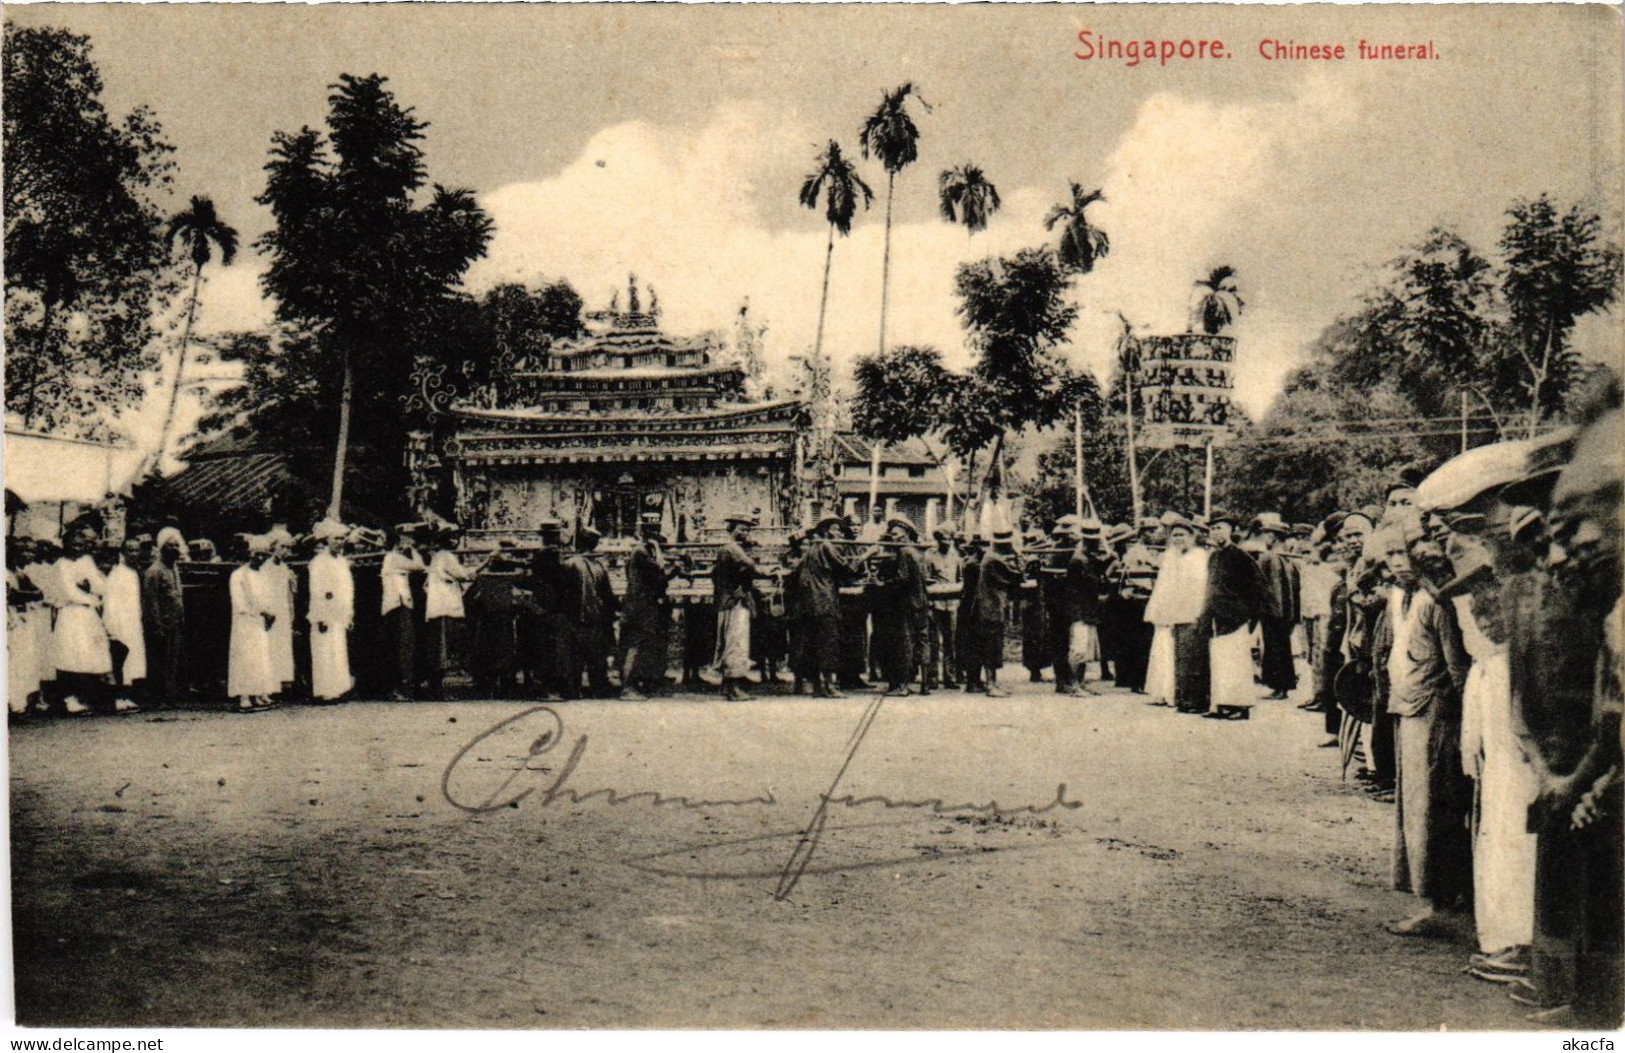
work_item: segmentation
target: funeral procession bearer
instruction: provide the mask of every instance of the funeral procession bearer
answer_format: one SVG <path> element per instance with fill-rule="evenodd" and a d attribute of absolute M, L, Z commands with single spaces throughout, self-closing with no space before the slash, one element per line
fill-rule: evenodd
<path fill-rule="evenodd" d="M 914 678 L 921 654 L 920 642 L 924 639 L 927 603 L 924 572 L 914 549 L 918 536 L 916 528 L 905 518 L 898 516 L 889 519 L 883 541 L 885 548 L 876 569 L 876 584 L 873 591 L 874 646 L 878 667 L 887 684 L 886 693 L 890 695 L 909 695 L 908 682 Z"/>
<path fill-rule="evenodd" d="M 858 581 L 865 573 L 866 552 L 847 557 L 835 543 L 844 537 L 846 524 L 842 517 L 831 515 L 823 518 L 816 526 L 796 573 L 794 605 L 796 613 L 797 648 L 815 697 L 842 698 L 839 685 L 843 643 L 841 589 Z"/>
<path fill-rule="evenodd" d="M 621 667 L 621 699 L 636 701 L 646 700 L 649 692 L 663 686 L 667 661 L 671 612 L 667 594 L 670 581 L 681 573 L 681 564 L 664 556 L 662 546 L 669 542 L 661 532 L 661 515 L 657 512 L 645 512 L 640 518 L 641 541 L 629 557 L 626 573 L 626 589 L 621 611 L 620 635 L 623 652 Z"/>
<path fill-rule="evenodd" d="M 719 548 L 712 570 L 713 587 L 717 616 L 717 661 L 723 681 L 724 697 L 734 701 L 745 701 L 754 698 L 744 688 L 750 669 L 751 623 L 755 608 L 754 581 L 773 576 L 758 566 L 745 550 L 751 531 L 757 524 L 754 515 L 734 514 L 723 518 L 730 536 Z"/>

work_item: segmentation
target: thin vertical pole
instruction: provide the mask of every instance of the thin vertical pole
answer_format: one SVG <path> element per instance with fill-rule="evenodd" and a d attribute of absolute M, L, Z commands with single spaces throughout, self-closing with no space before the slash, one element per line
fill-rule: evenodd
<path fill-rule="evenodd" d="M 1142 504 L 1134 432 L 1134 388 L 1132 371 L 1125 370 L 1126 410 L 1125 414 L 1128 466 L 1131 495 L 1131 505 L 1134 525 L 1137 530 L 1142 516 Z"/>
<path fill-rule="evenodd" d="M 1081 517 L 1084 513 L 1084 478 L 1083 455 L 1082 418 L 1081 406 L 1074 409 L 1074 446 L 1075 462 L 1074 469 L 1075 513 Z"/>
<path fill-rule="evenodd" d="M 1468 448 L 1468 399 L 1467 394 L 1464 390 L 1460 395 L 1461 409 L 1461 452 L 1465 453 Z"/>
<path fill-rule="evenodd" d="M 1204 445 L 1205 453 L 1204 512 L 1203 510 L 1204 519 L 1210 518 L 1212 514 L 1212 498 L 1214 469 L 1213 442 L 1210 437 Z"/>

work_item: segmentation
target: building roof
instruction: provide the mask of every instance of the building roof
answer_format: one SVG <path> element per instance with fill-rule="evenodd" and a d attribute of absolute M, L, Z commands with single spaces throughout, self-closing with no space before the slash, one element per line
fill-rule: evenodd
<path fill-rule="evenodd" d="M 714 363 L 709 365 L 693 367 L 673 366 L 661 366 L 566 370 L 529 370 L 513 373 L 514 379 L 537 379 L 556 380 L 566 384 L 579 381 L 616 381 L 671 378 L 700 380 L 722 374 L 743 372 L 739 366 L 729 363 Z"/>
<path fill-rule="evenodd" d="M 884 445 L 881 452 L 881 465 L 938 466 L 942 459 L 933 454 L 926 442 L 919 438 L 913 438 L 901 443 Z M 840 432 L 835 435 L 836 452 L 837 458 L 843 464 L 871 464 L 875 442 L 852 432 Z"/>
<path fill-rule="evenodd" d="M 646 432 L 680 430 L 688 425 L 700 426 L 747 425 L 755 423 L 784 425 L 801 404 L 798 399 L 782 399 L 753 403 L 740 403 L 689 411 L 652 413 L 643 410 L 575 412 L 555 412 L 526 408 L 504 408 L 488 409 L 460 406 L 453 407 L 453 414 L 470 422 L 484 422 L 508 428 L 524 425 L 578 425 L 575 430 L 610 431 L 620 428 Z"/>

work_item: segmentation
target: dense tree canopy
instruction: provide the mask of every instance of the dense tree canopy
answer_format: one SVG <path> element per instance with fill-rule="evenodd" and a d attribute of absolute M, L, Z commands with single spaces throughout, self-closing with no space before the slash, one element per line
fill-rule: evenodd
<path fill-rule="evenodd" d="M 485 252 L 493 226 L 470 192 L 429 185 L 421 144 L 427 124 L 396 102 L 382 76 L 344 76 L 330 89 L 327 136 L 310 128 L 274 134 L 266 188 L 258 200 L 271 208 L 276 225 L 258 243 L 271 260 L 262 285 L 275 302 L 278 320 L 310 337 L 309 349 L 323 361 L 322 373 L 338 377 L 338 450 L 343 461 L 348 411 L 353 411 L 356 439 L 385 455 L 400 450 L 409 423 L 402 414 L 417 374 L 448 347 L 462 346 L 452 337 L 478 323 L 471 302 L 456 290 L 467 268 Z M 366 376 L 367 383 L 353 387 L 351 377 Z"/>
<path fill-rule="evenodd" d="M 34 427 L 90 434 L 104 430 L 108 416 L 133 406 L 142 397 L 144 373 L 156 365 L 155 324 L 179 288 L 179 276 L 164 239 L 164 205 L 172 175 L 171 151 L 152 112 L 140 106 L 117 121 L 103 108 L 101 79 L 87 38 L 54 28 L 22 28 L 8 23 L 4 32 L 4 192 L 5 332 L 7 351 L 6 407 Z"/>

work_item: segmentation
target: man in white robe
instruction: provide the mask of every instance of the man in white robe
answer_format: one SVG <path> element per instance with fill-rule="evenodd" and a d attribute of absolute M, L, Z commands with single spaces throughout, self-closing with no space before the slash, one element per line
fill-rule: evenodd
<path fill-rule="evenodd" d="M 104 626 L 110 641 L 114 690 L 114 709 L 120 713 L 136 712 L 140 708 L 136 702 L 137 682 L 146 680 L 147 665 L 142 613 L 140 573 L 136 570 L 141 554 L 140 542 L 130 539 L 122 547 L 119 561 L 107 574 L 102 616 Z"/>
<path fill-rule="evenodd" d="M 107 582 L 90 554 L 95 538 L 93 531 L 77 530 L 69 534 L 66 554 L 55 565 L 57 613 L 52 635 L 52 658 L 63 693 L 64 710 L 71 715 L 85 714 L 91 710 L 90 702 L 102 694 L 112 667 L 109 639 L 98 613 Z"/>
<path fill-rule="evenodd" d="M 260 571 L 270 556 L 271 542 L 265 534 L 248 537 L 248 562 L 233 572 L 228 583 L 232 613 L 227 690 L 230 697 L 237 699 L 238 712 L 254 712 L 274 706 L 271 697 L 280 687 L 271 658 L 270 632 L 277 619 L 266 591 L 266 583 Z"/>
<path fill-rule="evenodd" d="M 1194 529 L 1191 523 L 1176 513 L 1168 512 L 1159 520 L 1168 536 L 1168 547 L 1162 558 L 1144 617 L 1155 629 L 1147 671 L 1146 690 L 1153 705 L 1169 706 L 1174 704 L 1177 694 L 1176 627 L 1194 625 L 1200 615 L 1206 595 L 1207 573 L 1207 552 L 1194 547 Z"/>
<path fill-rule="evenodd" d="M 308 566 L 310 603 L 307 615 L 312 663 L 312 693 L 318 701 L 337 702 L 354 687 L 354 680 L 350 670 L 348 643 L 354 615 L 354 584 L 351 563 L 343 556 L 344 543 L 350 529 L 333 519 L 325 519 L 314 528 L 314 537 L 322 547 L 311 559 Z"/>
<path fill-rule="evenodd" d="M 259 573 L 266 587 L 266 600 L 275 619 L 270 632 L 271 665 L 281 691 L 292 686 L 296 678 L 293 617 L 296 580 L 289 563 L 295 538 L 279 523 L 267 536 L 271 546 L 270 557 L 260 569 Z"/>

